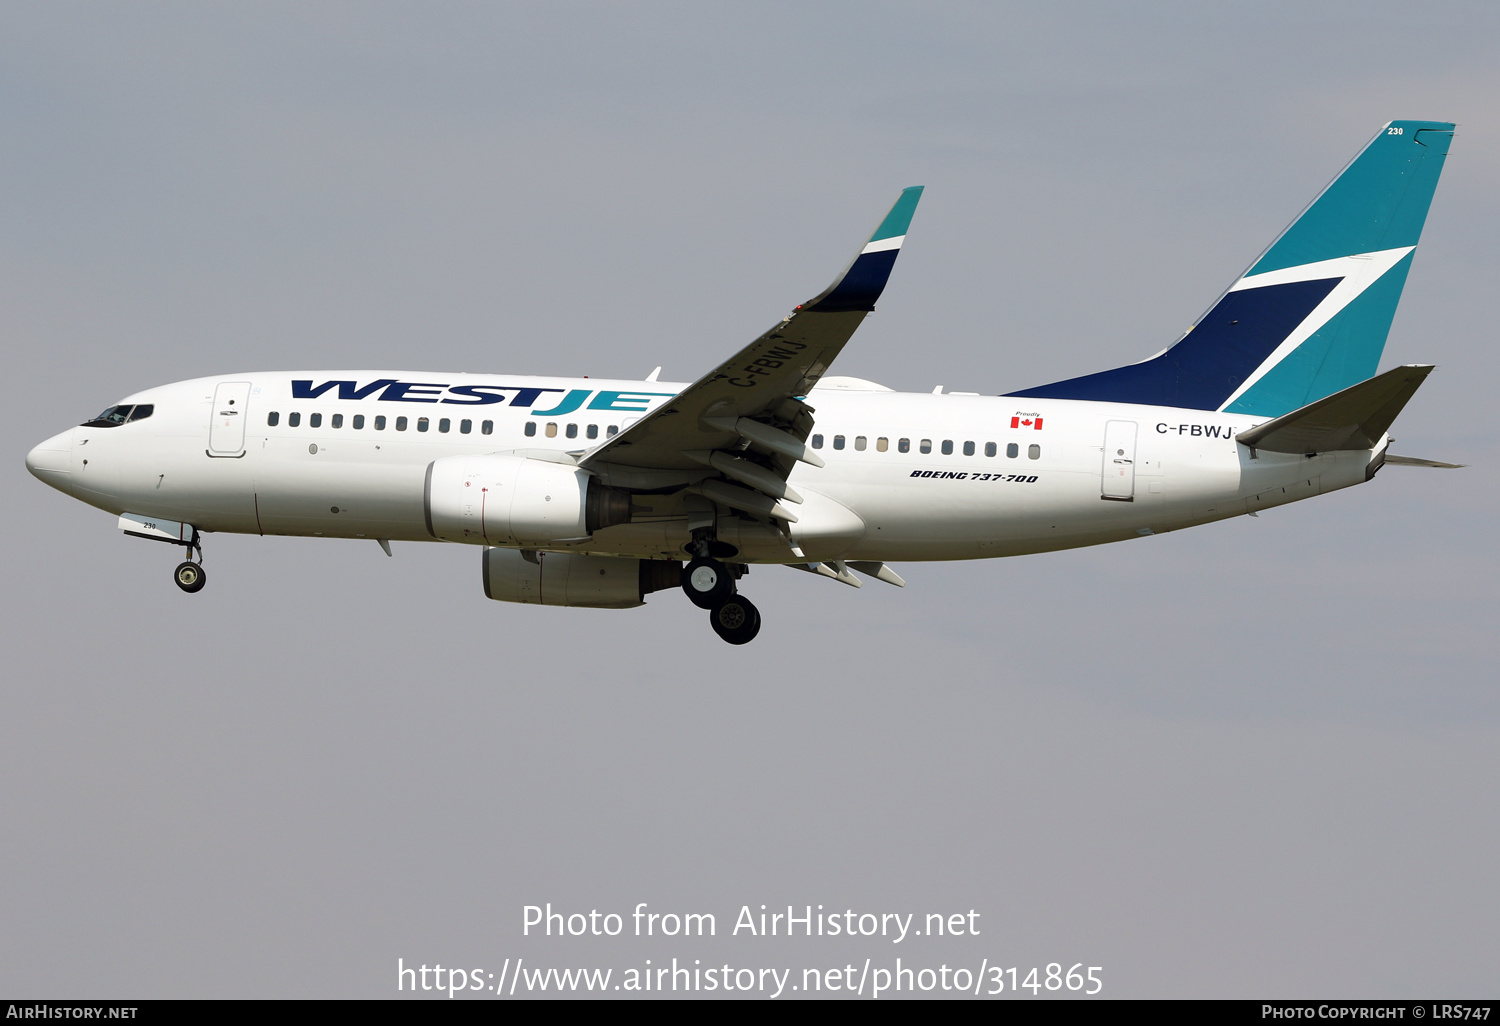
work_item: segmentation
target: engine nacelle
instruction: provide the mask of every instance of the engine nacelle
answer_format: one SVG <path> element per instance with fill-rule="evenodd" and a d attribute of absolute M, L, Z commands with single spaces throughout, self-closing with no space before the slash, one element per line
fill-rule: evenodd
<path fill-rule="evenodd" d="M 605 608 L 626 608 L 642 605 L 646 593 L 678 586 L 682 565 L 675 561 L 593 556 L 570 553 L 553 553 L 489 547 L 483 554 L 484 593 L 491 599 L 532 604 Z"/>
<path fill-rule="evenodd" d="M 576 465 L 514 454 L 473 455 L 439 459 L 428 466 L 424 491 L 424 510 L 428 532 L 440 540 L 478 544 L 542 545 L 585 539 L 598 529 L 630 521 L 630 494 L 602 485 Z"/>

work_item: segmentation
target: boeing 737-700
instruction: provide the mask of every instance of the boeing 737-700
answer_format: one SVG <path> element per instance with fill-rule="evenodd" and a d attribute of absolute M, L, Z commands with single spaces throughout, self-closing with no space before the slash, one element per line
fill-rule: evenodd
<path fill-rule="evenodd" d="M 883 291 L 923 190 L 907 188 L 838 280 L 694 383 L 391 370 L 238 372 L 148 388 L 34 447 L 25 463 L 42 482 L 114 515 L 124 533 L 185 547 L 173 577 L 185 593 L 203 588 L 202 536 L 212 531 L 357 539 L 468 543 L 480 551 L 484 593 L 494 600 L 567 606 L 631 608 L 657 590 L 680 587 L 728 643 L 754 639 L 762 619 L 738 584 L 750 564 L 783 564 L 858 587 L 863 576 L 902 587 L 891 562 L 998 557 L 1128 540 L 1242 515 L 1369 481 L 1386 463 L 1444 464 L 1389 455 L 1389 426 L 1433 367 L 1412 364 L 1375 374 L 1452 136 L 1450 122 L 1391 121 L 1176 343 L 1146 361 L 1002 395 L 906 393 L 827 371 Z"/>

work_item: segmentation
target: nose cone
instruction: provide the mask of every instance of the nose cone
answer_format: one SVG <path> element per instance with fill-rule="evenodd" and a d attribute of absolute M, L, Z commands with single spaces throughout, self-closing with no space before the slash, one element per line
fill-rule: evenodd
<path fill-rule="evenodd" d="M 73 430 L 69 429 L 37 445 L 26 456 L 26 468 L 40 480 L 53 487 L 66 491 L 71 477 L 71 455 Z"/>

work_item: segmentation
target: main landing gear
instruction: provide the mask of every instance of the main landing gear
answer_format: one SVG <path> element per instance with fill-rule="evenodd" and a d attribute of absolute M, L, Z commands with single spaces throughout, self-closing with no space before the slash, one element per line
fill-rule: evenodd
<path fill-rule="evenodd" d="M 710 611 L 710 625 L 719 637 L 730 644 L 741 645 L 753 640 L 759 632 L 761 619 L 758 609 L 746 598 L 737 594 L 735 579 L 745 571 L 737 566 L 738 573 L 722 562 L 705 555 L 699 555 L 684 566 L 681 575 L 682 590 L 695 605 Z"/>

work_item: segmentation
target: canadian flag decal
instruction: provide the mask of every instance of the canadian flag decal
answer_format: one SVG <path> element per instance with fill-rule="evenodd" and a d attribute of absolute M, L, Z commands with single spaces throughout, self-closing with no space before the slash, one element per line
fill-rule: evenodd
<path fill-rule="evenodd" d="M 1043 420 L 1041 416 L 1033 414 L 1019 413 L 1011 418 L 1010 425 L 1012 429 L 1029 428 L 1037 430 L 1041 430 L 1043 426 Z"/>

